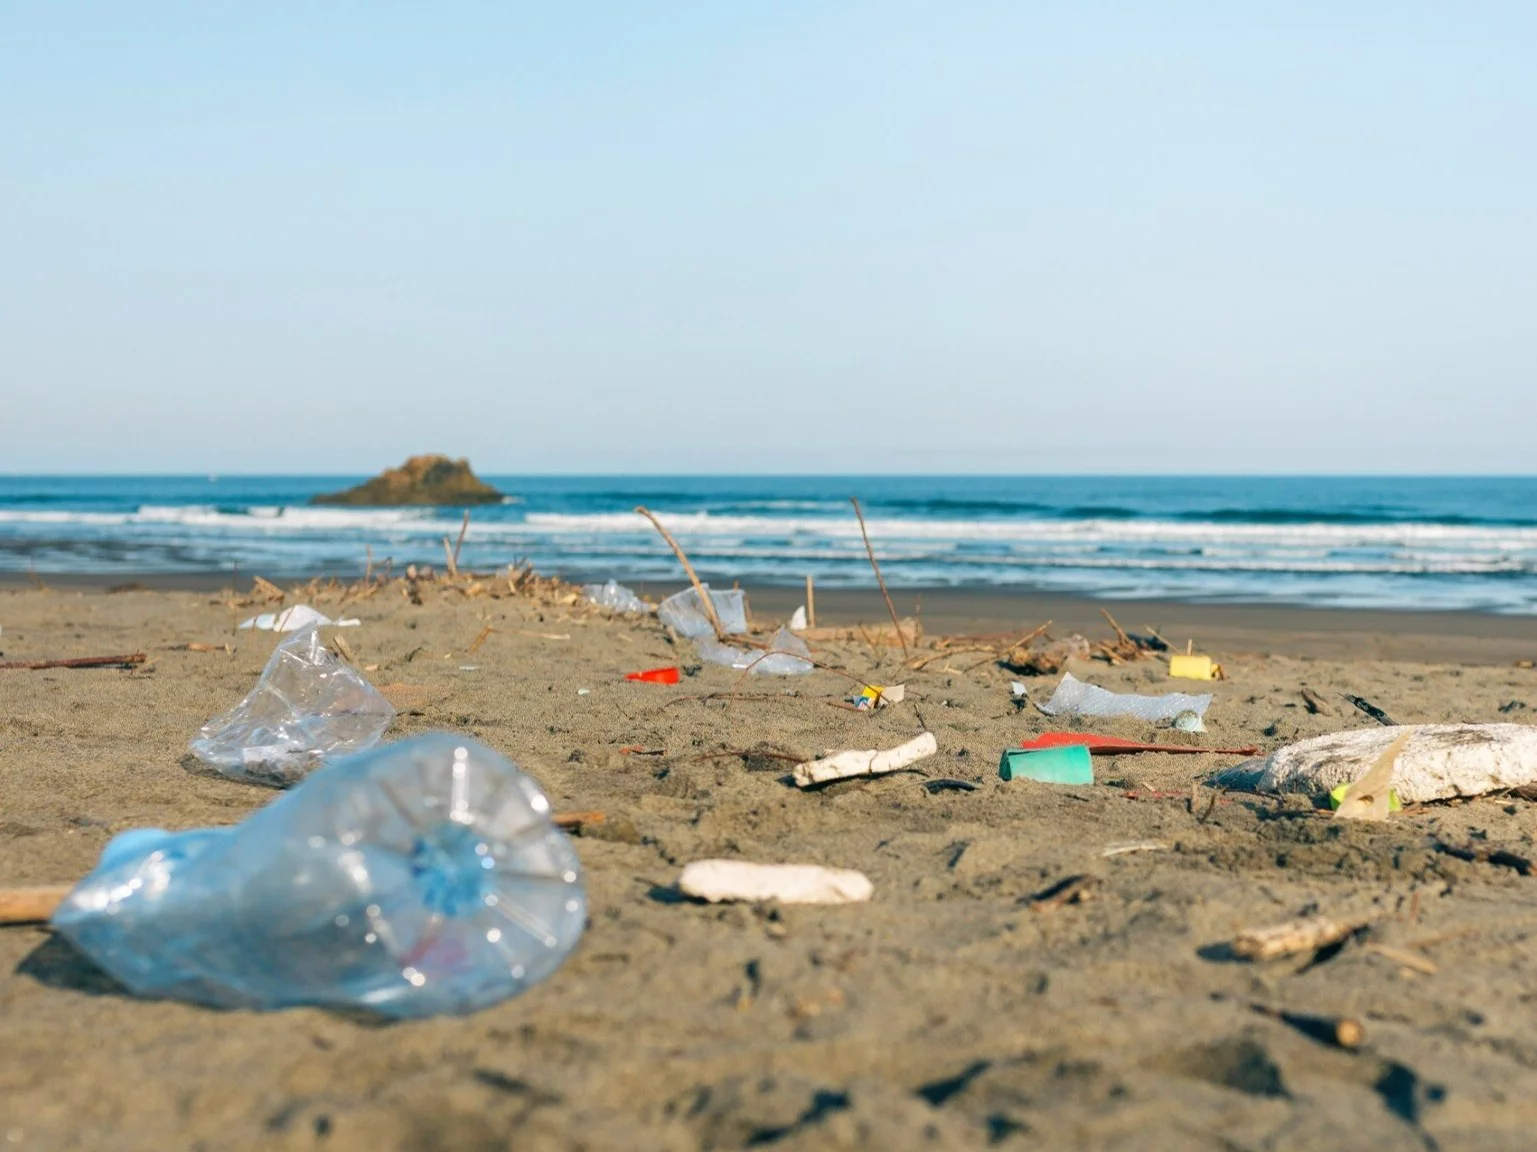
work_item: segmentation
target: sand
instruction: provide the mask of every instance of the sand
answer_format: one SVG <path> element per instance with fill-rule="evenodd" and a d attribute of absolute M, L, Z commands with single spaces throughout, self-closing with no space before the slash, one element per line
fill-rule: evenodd
<path fill-rule="evenodd" d="M 134 999 L 41 927 L 0 928 L 0 1146 L 9 1149 L 725 1149 L 729 1148 L 1526 1149 L 1537 1140 L 1537 878 L 1439 853 L 1435 841 L 1482 843 L 1533 856 L 1534 807 L 1509 796 L 1429 807 L 1368 827 L 1328 820 L 1301 798 L 1188 797 L 1192 783 L 1236 757 L 1156 755 L 1097 762 L 1096 786 L 1062 787 L 997 779 L 1001 749 L 1058 724 L 1009 702 L 1008 674 L 981 656 L 959 655 L 904 674 L 899 653 L 856 644 L 818 644 L 817 656 L 871 682 L 907 681 L 910 703 L 866 715 L 831 707 L 849 683 L 833 673 L 749 681 L 707 665 L 674 688 L 625 682 L 624 671 L 695 660 L 652 623 L 585 618 L 522 601 L 430 591 L 420 607 L 395 594 L 348 607 L 364 623 L 344 636 L 375 682 L 435 688 L 391 732 L 467 731 L 519 760 L 562 809 L 601 809 L 609 819 L 577 840 L 590 885 L 591 928 L 567 965 L 528 994 L 470 1017 L 385 1026 L 316 1009 L 257 1015 Z M 250 689 L 275 640 L 230 629 L 239 615 L 208 591 L 27 590 L 0 589 L 0 646 L 8 660 L 145 650 L 153 661 L 142 671 L 0 671 L 0 884 L 46 884 L 80 877 L 117 830 L 233 823 L 274 794 L 202 772 L 184 753 L 197 727 Z M 1229 670 L 1207 717 L 1210 743 L 1278 745 L 1369 721 L 1331 693 L 1363 694 L 1401 722 L 1528 720 L 1537 708 L 1537 673 L 1511 662 L 1537 653 L 1531 622 L 1406 615 L 1390 629 L 1369 614 L 1182 608 L 1174 621 L 1112 606 L 1124 623 L 1195 635 Z M 876 884 L 872 902 L 834 908 L 706 906 L 680 900 L 671 887 L 685 862 L 717 856 L 859 868 Z M 920 714 L 941 749 L 924 770 L 803 793 L 784 782 L 787 762 L 737 749 L 796 756 L 898 744 L 921 730 Z M 1238 930 L 1309 914 L 1379 918 L 1369 936 L 1317 961 L 1235 962 L 1225 948 Z M 994 597 L 970 618 L 926 601 L 925 618 L 977 632 L 1034 627 L 1042 605 Z M 1152 662 L 1072 665 L 1078 677 L 1123 691 L 1197 690 Z M 1368 1038 L 1354 1054 L 1322 1044 L 1254 1007 L 1357 1018 Z M 1030 898 L 1080 873 L 1098 878 L 1093 900 L 1035 911 Z M 820 617 L 882 619 L 871 603 L 821 596 Z M 1335 715 L 1310 715 L 1297 692 L 1304 681 L 1337 702 Z M 1097 730 L 1145 739 L 1152 729 L 1119 721 Z M 929 793 L 923 782 L 943 776 L 977 788 Z M 757 615 L 787 614 L 788 599 L 762 595 Z M 1159 841 L 1164 850 L 1103 854 L 1134 841 Z M 234 654 L 187 651 L 188 641 L 235 646 Z M 1419 972 L 1370 945 L 1412 952 Z M 472 657 L 465 651 L 487 623 L 498 628 Z"/>

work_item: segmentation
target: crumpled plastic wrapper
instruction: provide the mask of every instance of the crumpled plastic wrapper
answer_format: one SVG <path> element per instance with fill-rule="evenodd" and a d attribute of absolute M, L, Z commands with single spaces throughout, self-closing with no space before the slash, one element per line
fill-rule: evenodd
<path fill-rule="evenodd" d="M 1186 711 L 1203 715 L 1214 699 L 1211 694 L 1195 695 L 1180 693 L 1151 696 L 1117 693 L 1079 681 L 1070 673 L 1066 673 L 1049 702 L 1039 705 L 1041 711 L 1049 715 L 1072 714 L 1094 717 L 1128 717 L 1153 722 L 1171 721 Z"/>
<path fill-rule="evenodd" d="M 327 758 L 365 750 L 376 744 L 395 717 L 395 710 L 383 696 L 353 668 L 333 655 L 321 642 L 316 626 L 295 633 L 278 645 L 253 690 L 233 708 L 209 721 L 189 747 L 194 756 L 234 779 L 283 788 L 295 784 Z"/>

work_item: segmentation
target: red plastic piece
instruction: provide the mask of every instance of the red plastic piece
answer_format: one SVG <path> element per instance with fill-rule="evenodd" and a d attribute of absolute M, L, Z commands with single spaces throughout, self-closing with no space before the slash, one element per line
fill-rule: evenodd
<path fill-rule="evenodd" d="M 1234 748 L 1221 748 L 1145 743 L 1107 736 L 1083 733 L 1047 732 L 1031 741 L 1022 742 L 1020 747 L 1026 750 L 1037 750 L 1067 746 L 1080 745 L 1087 747 L 1092 755 L 1111 755 L 1147 752 L 1162 752 L 1180 754 L 1215 753 L 1219 754 L 1253 756 L 1261 752 L 1257 746 Z"/>
<path fill-rule="evenodd" d="M 628 680 L 668 685 L 677 685 L 680 681 L 680 669 L 674 666 L 668 666 L 643 671 L 627 673 L 625 678 Z"/>

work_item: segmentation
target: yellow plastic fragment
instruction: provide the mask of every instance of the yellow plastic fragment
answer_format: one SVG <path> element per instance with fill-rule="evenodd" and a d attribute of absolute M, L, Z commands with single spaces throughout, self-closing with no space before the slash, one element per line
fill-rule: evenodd
<path fill-rule="evenodd" d="M 1214 663 L 1210 656 L 1181 654 L 1170 656 L 1169 675 L 1174 678 L 1185 678 L 1199 680 L 1222 679 L 1222 671 L 1220 665 Z"/>

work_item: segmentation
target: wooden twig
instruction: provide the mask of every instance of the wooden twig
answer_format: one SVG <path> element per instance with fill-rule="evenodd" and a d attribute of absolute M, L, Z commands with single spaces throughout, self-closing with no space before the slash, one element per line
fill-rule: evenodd
<path fill-rule="evenodd" d="M 123 655 L 102 656 L 28 662 L 20 661 L 0 663 L 0 669 L 9 670 L 32 670 L 110 667 L 130 667 L 144 663 L 147 658 L 143 652 Z"/>
<path fill-rule="evenodd" d="M 495 630 L 492 626 L 487 625 L 470 645 L 468 646 L 466 654 L 471 656 L 475 654 L 485 641 Z"/>
<path fill-rule="evenodd" d="M 1330 716 L 1334 715 L 1334 709 L 1323 696 L 1306 685 L 1301 685 L 1300 694 L 1309 713 Z"/>
<path fill-rule="evenodd" d="M 662 705 L 663 709 L 691 702 L 699 702 L 703 703 L 715 700 L 737 700 L 780 703 L 788 699 L 801 699 L 800 694 L 779 692 L 767 693 L 751 693 L 731 691 L 713 692 L 701 695 L 687 695 L 676 697 Z"/>
<path fill-rule="evenodd" d="M 253 592 L 258 592 L 268 599 L 275 599 L 279 601 L 286 599 L 286 594 L 278 586 L 258 575 L 253 577 Z"/>
<path fill-rule="evenodd" d="M 0 924 L 21 924 L 43 922 L 49 919 L 71 890 L 69 885 L 60 886 L 30 887 L 0 889 Z"/>
<path fill-rule="evenodd" d="M 1406 950 L 1378 943 L 1371 943 L 1366 946 L 1366 950 L 1401 966 L 1426 975 L 1435 975 L 1439 970 L 1438 966 L 1428 958 Z"/>
<path fill-rule="evenodd" d="M 555 813 L 552 817 L 552 821 L 557 827 L 570 828 L 592 825 L 604 822 L 606 816 L 600 811 L 573 811 L 575 812 Z"/>
<path fill-rule="evenodd" d="M 1123 646 L 1134 648 L 1138 647 L 1110 613 L 1107 609 L 1101 608 L 1101 613 L 1117 634 L 1118 640 Z"/>
<path fill-rule="evenodd" d="M 446 536 L 442 538 L 442 542 L 445 554 L 445 561 L 448 574 L 451 579 L 457 579 L 458 573 L 453 550 L 448 537 Z"/>
<path fill-rule="evenodd" d="M 1358 1021 L 1349 1017 L 1334 1017 L 1295 1013 L 1255 1003 L 1249 1006 L 1257 1013 L 1286 1024 L 1312 1039 L 1345 1050 L 1356 1050 L 1365 1041 L 1365 1027 Z"/>
<path fill-rule="evenodd" d="M 643 506 L 637 506 L 635 511 L 648 519 L 658 531 L 671 548 L 683 567 L 700 601 L 702 610 L 711 624 L 718 640 L 725 641 L 727 636 L 716 611 L 712 598 L 704 587 L 682 548 L 653 513 Z"/>
<path fill-rule="evenodd" d="M 1304 951 L 1316 951 L 1347 939 L 1363 928 L 1369 920 L 1339 921 L 1324 917 L 1315 917 L 1262 928 L 1245 930 L 1236 937 L 1231 947 L 1234 955 L 1247 960 L 1269 960 Z"/>
<path fill-rule="evenodd" d="M 816 627 L 814 592 L 814 580 L 812 575 L 808 574 L 805 581 L 806 587 L 806 616 L 808 629 Z"/>
<path fill-rule="evenodd" d="M 1043 635 L 1053 624 L 1053 620 L 1049 620 L 1033 630 L 1010 646 L 1010 652 L 1029 645 L 1037 638 Z"/>
<path fill-rule="evenodd" d="M 857 497 L 850 497 L 860 525 L 862 536 L 872 568 L 903 650 L 904 661 L 910 659 L 910 652 L 898 617 L 883 578 L 871 544 L 860 504 Z"/>
<path fill-rule="evenodd" d="M 980 645 L 976 646 L 946 649 L 924 656 L 918 657 L 909 662 L 908 667 L 915 671 L 920 671 L 935 661 L 949 658 L 957 654 L 980 653 L 984 652 L 996 655 L 998 650 L 991 646 Z"/>
<path fill-rule="evenodd" d="M 451 556 L 451 572 L 456 574 L 460 554 L 470 522 L 471 514 L 467 508 L 463 515 L 463 519 L 460 531 Z"/>
<path fill-rule="evenodd" d="M 1349 694 L 1342 694 L 1344 698 L 1361 711 L 1384 726 L 1396 726 L 1396 722 L 1390 718 L 1387 714 L 1367 700 L 1361 697 Z"/>
<path fill-rule="evenodd" d="M 1071 904 L 1083 903 L 1094 898 L 1103 881 L 1098 877 L 1086 873 L 1067 877 L 1027 901 L 1032 912 L 1050 911 Z"/>

